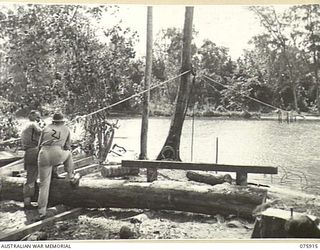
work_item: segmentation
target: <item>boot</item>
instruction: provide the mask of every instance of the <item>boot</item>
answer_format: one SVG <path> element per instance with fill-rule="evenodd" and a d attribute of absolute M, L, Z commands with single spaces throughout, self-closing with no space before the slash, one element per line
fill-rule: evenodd
<path fill-rule="evenodd" d="M 63 177 L 59 176 L 57 172 L 57 167 L 60 165 L 56 166 L 53 166 L 52 171 L 51 179 L 66 179 Z"/>
<path fill-rule="evenodd" d="M 78 173 L 77 172 L 74 176 L 69 179 L 70 185 L 74 188 L 78 186 L 79 186 L 80 179 L 83 177 Z"/>
<path fill-rule="evenodd" d="M 33 210 L 38 208 L 38 206 L 31 204 L 31 198 L 29 197 L 25 197 L 24 200 L 24 209 L 27 210 Z"/>

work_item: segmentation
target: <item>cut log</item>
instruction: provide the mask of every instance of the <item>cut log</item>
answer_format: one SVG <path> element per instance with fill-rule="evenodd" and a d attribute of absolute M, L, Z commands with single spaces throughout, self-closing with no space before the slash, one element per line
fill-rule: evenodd
<path fill-rule="evenodd" d="M 251 238 L 320 238 L 320 229 L 318 228 L 319 220 L 317 217 L 310 215 L 305 215 L 301 213 L 295 212 L 287 211 L 279 209 L 270 208 L 260 213 L 259 219 L 256 220 L 254 229 Z"/>
<path fill-rule="evenodd" d="M 108 166 L 102 166 L 101 169 L 101 175 L 104 177 L 117 177 L 129 175 L 138 175 L 139 173 L 139 169 L 121 167 L 121 165 L 112 165 Z"/>
<path fill-rule="evenodd" d="M 186 182 L 168 181 L 158 181 L 151 183 L 128 182 L 123 180 L 91 179 L 82 179 L 78 188 L 71 188 L 69 183 L 64 180 L 53 180 L 51 184 L 50 201 L 51 204 L 63 204 L 73 207 L 104 208 L 112 207 L 119 208 L 134 208 L 160 210 L 172 210 L 201 213 L 213 215 L 217 214 L 226 215 L 233 214 L 243 218 L 252 219 L 252 211 L 265 200 L 267 190 L 262 188 L 238 186 L 228 184 L 224 184 L 212 186 L 201 186 Z M 1 178 L 1 187 L 0 194 L 2 200 L 22 200 L 22 189 L 25 178 L 6 177 Z"/>
<path fill-rule="evenodd" d="M 211 174 L 199 173 L 192 171 L 187 171 L 187 175 L 186 173 L 187 178 L 193 181 L 204 183 L 212 185 L 223 184 L 221 183 L 227 182 L 231 184 L 232 180 L 232 178 L 229 174 L 221 175 L 215 175 Z"/>

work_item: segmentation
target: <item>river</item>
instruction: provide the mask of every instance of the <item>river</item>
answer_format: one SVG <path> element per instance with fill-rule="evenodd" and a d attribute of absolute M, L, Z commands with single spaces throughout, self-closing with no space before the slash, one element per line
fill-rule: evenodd
<path fill-rule="evenodd" d="M 216 163 L 216 138 L 218 138 L 218 163 L 223 164 L 275 166 L 279 171 L 278 175 L 274 176 L 259 174 L 249 174 L 249 181 L 262 184 L 276 184 L 288 186 L 296 189 L 303 190 L 309 193 L 320 194 L 319 179 L 320 181 L 320 122 L 308 121 L 299 121 L 288 124 L 275 121 L 249 120 L 224 120 L 209 118 L 196 118 L 194 122 L 193 147 L 193 162 Z M 141 118 L 119 118 L 120 127 L 116 132 L 116 137 L 114 142 L 129 149 L 139 152 L 140 142 Z M 160 151 L 163 145 L 168 133 L 170 125 L 170 118 L 150 118 L 149 122 L 148 145 L 148 159 L 155 159 Z M 192 123 L 192 119 L 186 119 L 183 127 L 180 150 L 182 161 L 191 161 Z"/>
<path fill-rule="evenodd" d="M 180 154 L 183 161 L 191 161 L 191 149 L 192 135 L 193 133 L 193 162 L 216 163 L 216 138 L 218 138 L 218 163 L 222 164 L 274 166 L 278 168 L 278 175 L 248 174 L 248 181 L 261 184 L 266 184 L 281 185 L 314 194 L 320 194 L 320 188 L 319 184 L 320 176 L 320 121 L 307 121 L 301 120 L 291 123 L 280 123 L 275 120 L 234 120 L 207 118 L 196 118 L 194 122 L 194 134 L 192 131 L 192 119 L 187 118 L 184 123 L 181 140 Z M 119 145 L 138 154 L 140 151 L 140 141 L 141 117 L 128 118 L 120 117 L 119 120 L 120 127 L 116 131 L 114 142 Z M 148 146 L 148 159 L 155 159 L 160 151 L 168 134 L 171 118 L 149 118 Z M 73 138 L 79 136 L 80 128 L 73 131 Z M 47 124 L 50 118 L 46 119 Z M 236 174 L 231 174 L 234 178 Z"/>

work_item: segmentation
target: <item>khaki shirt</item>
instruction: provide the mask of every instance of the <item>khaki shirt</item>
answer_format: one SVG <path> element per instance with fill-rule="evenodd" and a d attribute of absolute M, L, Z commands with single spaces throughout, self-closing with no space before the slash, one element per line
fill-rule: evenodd
<path fill-rule="evenodd" d="M 37 122 L 29 121 L 25 127 L 23 129 L 21 133 L 21 141 L 23 149 L 27 149 L 37 147 L 42 129 L 40 127 Z"/>
<path fill-rule="evenodd" d="M 68 127 L 63 124 L 59 125 L 54 124 L 50 124 L 43 129 L 40 140 L 39 145 L 42 146 L 60 146 L 60 147 L 69 149 L 71 142 L 70 135 L 70 131 Z"/>

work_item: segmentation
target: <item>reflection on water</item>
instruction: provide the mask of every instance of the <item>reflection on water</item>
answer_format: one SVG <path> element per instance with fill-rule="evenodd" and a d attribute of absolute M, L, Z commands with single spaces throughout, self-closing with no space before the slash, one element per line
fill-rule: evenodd
<path fill-rule="evenodd" d="M 290 185 L 299 189 L 303 188 L 309 192 L 320 194 L 320 187 L 318 187 L 318 181 L 320 177 L 320 161 L 319 157 L 320 145 L 320 122 L 301 121 L 294 123 L 279 123 L 275 121 L 220 120 L 212 119 L 196 119 L 195 124 L 194 137 L 193 162 L 203 162 L 214 163 L 216 160 L 216 139 L 218 136 L 219 144 L 218 163 L 225 164 L 278 166 L 279 170 L 279 175 L 271 177 L 260 174 L 249 174 L 249 181 L 263 184 L 267 184 L 271 182 L 278 184 Z M 148 146 L 148 155 L 149 159 L 155 159 L 161 149 L 169 131 L 170 122 L 170 118 L 150 118 L 149 123 Z M 140 138 L 141 118 L 125 119 L 121 118 L 119 122 L 121 126 L 116 132 L 116 136 L 124 137 L 126 138 L 116 138 L 115 142 L 139 153 L 140 147 Z M 184 124 L 181 141 L 181 157 L 183 161 L 191 161 L 191 155 L 192 119 L 187 119 Z"/>

